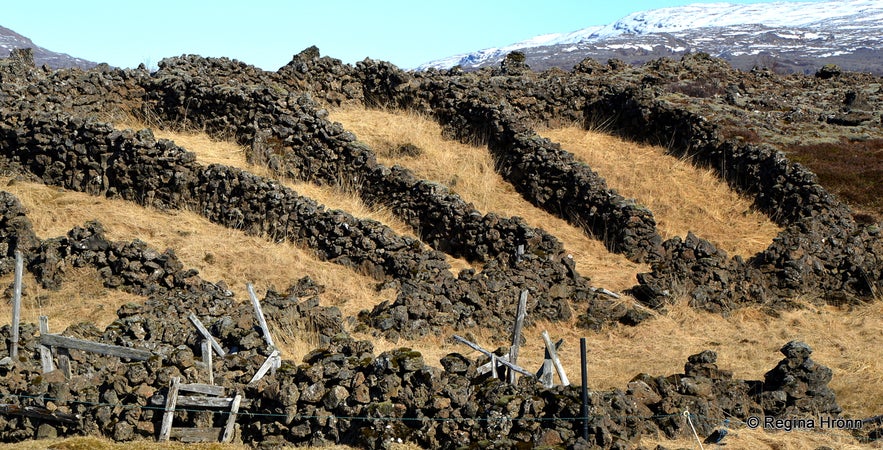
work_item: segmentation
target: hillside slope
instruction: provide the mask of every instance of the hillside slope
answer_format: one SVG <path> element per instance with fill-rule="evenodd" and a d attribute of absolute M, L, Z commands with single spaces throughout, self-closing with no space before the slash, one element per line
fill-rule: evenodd
<path fill-rule="evenodd" d="M 274 74 L 234 61 L 191 56 L 165 60 L 156 74 L 134 71 L 10 73 L 0 115 L 0 154 L 9 192 L 0 193 L 3 282 L 10 283 L 14 251 L 23 253 L 31 289 L 25 295 L 26 319 L 50 311 L 52 331 L 71 323 L 61 334 L 147 352 L 145 362 L 74 352 L 72 374 L 42 369 L 39 343 L 48 342 L 33 324 L 22 327 L 22 357 L 3 366 L 2 394 L 27 404 L 82 416 L 82 422 L 51 425 L 55 433 L 68 436 L 84 429 L 120 440 L 155 437 L 163 419 L 152 408 L 123 409 L 123 405 L 163 405 L 172 376 L 205 383 L 208 367 L 191 313 L 204 323 L 224 351 L 212 364 L 215 385 L 244 394 L 250 404 L 238 419 L 238 438 L 250 443 L 320 445 L 343 442 L 378 449 L 397 439 L 430 448 L 498 442 L 502 445 L 580 445 L 579 389 L 543 386 L 528 375 L 543 363 L 542 331 L 567 341 L 559 351 L 571 380 L 579 368 L 577 338 L 586 337 L 590 349 L 591 443 L 633 448 L 649 436 L 690 436 L 683 409 L 692 411 L 699 434 L 755 416 L 831 415 L 862 418 L 878 415 L 878 359 L 870 343 L 883 336 L 877 321 L 883 277 L 879 228 L 861 222 L 806 169 L 764 145 L 730 133 L 734 112 L 670 89 L 652 76 L 677 78 L 679 71 L 723 70 L 717 61 L 697 58 L 666 69 L 666 60 L 641 72 L 619 67 L 587 67 L 569 74 L 410 74 L 373 60 L 346 67 L 309 49 Z M 514 385 L 478 372 L 489 359 L 450 339 L 456 333 L 508 357 L 518 296 L 527 293 L 524 341 L 517 363 L 529 371 Z M 634 166 L 656 168 L 679 159 L 693 163 L 679 168 L 679 184 L 720 190 L 684 195 L 675 190 L 620 192 L 635 183 Z M 564 123 L 590 128 L 600 120 L 627 140 L 605 138 L 603 162 L 588 159 L 597 147 L 565 142 L 573 130 L 547 140 Z M 681 219 L 686 234 L 665 214 L 700 196 L 713 196 L 731 228 L 717 232 L 702 215 Z M 77 323 L 66 304 L 75 300 L 102 325 L 112 319 L 87 301 L 93 295 L 117 313 L 107 328 Z M 824 432 L 831 446 L 862 445 L 879 435 L 874 420 L 852 434 Z M 36 435 L 39 423 L 24 419 L 0 423 L 0 440 L 17 441 Z M 793 445 L 799 437 L 745 431 L 745 444 Z M 252 281 L 271 328 L 263 331 L 242 285 Z M 101 119 L 138 115 L 157 132 Z M 220 417 L 179 416 L 178 424 L 221 423 Z M 769 242 L 739 247 L 724 240 L 729 235 Z M 745 91 L 782 81 L 745 77 Z M 773 121 L 756 137 L 786 135 Z M 618 295 L 597 282 L 601 278 L 631 295 Z M 70 85 L 87 94 L 63 101 Z M 600 164 L 622 154 L 633 164 Z M 634 142 L 667 142 L 664 151 Z M 805 93 L 823 82 L 804 78 Z M 262 366 L 277 370 L 253 380 Z M 274 363 L 276 344 L 286 355 Z M 795 120 L 789 130 L 811 125 Z"/>

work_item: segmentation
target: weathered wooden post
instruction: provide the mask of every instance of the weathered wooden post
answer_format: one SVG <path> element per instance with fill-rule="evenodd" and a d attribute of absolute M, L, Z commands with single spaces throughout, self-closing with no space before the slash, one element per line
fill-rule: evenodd
<path fill-rule="evenodd" d="M 50 348 L 40 344 L 39 348 L 43 373 L 47 373 L 55 370 L 55 366 L 52 357 Z M 39 328 L 41 336 L 44 335 L 49 334 L 48 317 L 42 314 L 39 318 Z"/>
<path fill-rule="evenodd" d="M 201 349 L 203 362 L 206 367 L 207 374 L 208 384 L 213 385 L 214 383 L 213 374 L 212 345 L 208 339 L 203 339 L 201 343 Z"/>
<path fill-rule="evenodd" d="M 159 434 L 158 441 L 163 442 L 169 441 L 174 417 L 174 414 L 177 404 L 180 382 L 180 377 L 173 377 L 171 381 L 171 385 L 166 396 L 166 404 Z"/>
<path fill-rule="evenodd" d="M 528 290 L 523 290 L 520 295 L 516 313 L 516 319 L 513 330 L 512 340 L 512 344 L 510 348 L 509 361 L 513 364 L 517 364 L 517 359 L 519 351 L 522 330 L 526 312 L 526 303 L 528 294 Z M 516 382 L 516 371 L 509 371 L 509 382 L 514 385 Z"/>
<path fill-rule="evenodd" d="M 569 386 L 570 384 L 563 367 L 558 357 L 556 349 L 551 340 L 547 331 L 542 331 L 542 336 L 554 366 L 559 376 L 560 381 L 563 386 Z"/>
<path fill-rule="evenodd" d="M 18 357 L 19 335 L 22 285 L 23 265 L 22 253 L 16 249 L 15 254 L 14 292 L 13 297 L 12 328 L 12 335 L 10 345 L 10 355 L 13 361 L 16 361 Z"/>
<path fill-rule="evenodd" d="M 72 376 L 72 370 L 69 357 L 66 355 L 59 355 L 58 360 L 58 366 L 64 375 L 66 380 L 70 380 Z"/>
<path fill-rule="evenodd" d="M 270 331 L 258 299 L 254 291 L 254 287 L 251 283 L 247 283 L 247 290 L 253 305 L 257 319 L 264 335 L 265 340 L 271 350 L 275 350 L 276 347 L 270 333 Z"/>

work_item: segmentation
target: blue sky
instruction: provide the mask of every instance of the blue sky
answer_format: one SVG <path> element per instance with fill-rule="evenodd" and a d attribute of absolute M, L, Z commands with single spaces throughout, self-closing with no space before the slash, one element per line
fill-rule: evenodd
<path fill-rule="evenodd" d="M 319 46 L 322 54 L 353 63 L 366 57 L 389 61 L 403 68 L 411 68 L 428 61 L 484 48 L 503 46 L 540 34 L 573 31 L 590 26 L 607 24 L 635 11 L 704 2 L 684 0 L 643 0 L 631 1 L 587 0 L 557 1 L 486 0 L 408 1 L 351 1 L 333 0 L 275 1 L 253 0 L 201 2 L 184 0 L 114 1 L 59 1 L 20 0 L 6 3 L 0 12 L 0 25 L 30 38 L 39 46 L 86 59 L 122 67 L 135 67 L 139 64 L 155 65 L 161 58 L 186 54 L 234 58 L 272 71 L 289 62 L 292 55 L 311 45 Z M 770 0 L 734 0 L 729 3 L 762 3 Z"/>

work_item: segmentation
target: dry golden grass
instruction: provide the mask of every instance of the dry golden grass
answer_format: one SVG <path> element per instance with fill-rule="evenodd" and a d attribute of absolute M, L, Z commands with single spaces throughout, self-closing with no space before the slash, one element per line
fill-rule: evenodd
<path fill-rule="evenodd" d="M 253 282 L 260 298 L 270 286 L 282 290 L 301 277 L 308 276 L 326 287 L 323 304 L 340 308 L 344 315 L 354 315 L 363 309 L 369 309 L 381 301 L 394 298 L 394 291 L 377 292 L 374 279 L 333 263 L 319 260 L 309 251 L 287 242 L 277 243 L 214 224 L 197 214 L 185 211 L 158 211 L 121 200 L 110 200 L 39 184 L 17 181 L 4 188 L 18 197 L 27 210 L 37 235 L 42 238 L 61 236 L 73 227 L 97 219 L 102 223 L 109 239 L 120 241 L 143 240 L 158 250 L 173 249 L 185 267 L 198 269 L 203 279 L 214 281 L 224 280 L 239 300 L 247 298 L 245 283 Z M 48 315 L 54 329 L 64 329 L 71 321 L 92 315 L 66 314 L 67 308 L 102 308 L 107 313 L 99 317 L 104 325 L 115 319 L 114 314 L 118 306 L 127 302 L 144 300 L 119 291 L 104 289 L 95 277 L 70 277 L 70 281 L 60 293 L 37 291 L 37 295 L 46 295 L 48 303 L 58 309 Z M 308 343 L 295 339 L 296 350 L 286 352 L 287 358 L 302 355 L 312 348 Z M 32 309 L 25 297 L 23 318 L 40 316 L 40 308 Z M 9 315 L 0 310 L 0 323 L 7 323 Z M 0 185 L 8 184 L 8 179 L 0 179 Z M 26 283 L 29 290 L 35 283 Z"/>
<path fill-rule="evenodd" d="M 422 178 L 446 185 L 483 213 L 494 212 L 504 216 L 520 216 L 533 226 L 543 228 L 558 238 L 573 257 L 579 272 L 592 279 L 593 284 L 617 291 L 629 288 L 636 284 L 635 274 L 650 271 L 646 265 L 632 263 L 622 256 L 609 253 L 601 242 L 588 237 L 584 231 L 530 204 L 495 172 L 493 159 L 485 147 L 468 145 L 444 139 L 441 134 L 441 127 L 431 119 L 409 112 L 373 110 L 353 107 L 331 111 L 330 119 L 341 123 L 375 151 L 380 162 L 390 166 L 396 164 L 409 168 Z M 415 157 L 396 156 L 396 151 L 402 144 L 412 144 L 422 149 L 422 154 Z"/>
<path fill-rule="evenodd" d="M 789 432 L 767 432 L 757 429 L 740 428 L 728 427 L 729 433 L 724 441 L 726 445 L 704 444 L 704 449 L 713 449 L 724 448 L 728 450 L 815 450 L 824 446 L 840 450 L 855 450 L 881 447 L 877 444 L 860 444 L 844 431 L 827 431 L 823 432 L 807 430 L 793 430 Z M 677 448 L 696 449 L 701 448 L 694 437 L 671 440 L 647 437 L 640 440 L 641 445 L 651 449 L 659 445 L 669 448 Z"/>
<path fill-rule="evenodd" d="M 683 237 L 690 231 L 714 243 L 729 254 L 750 257 L 766 248 L 781 229 L 762 213 L 752 210 L 751 202 L 733 191 L 710 170 L 696 168 L 687 161 L 667 155 L 662 147 L 637 144 L 612 136 L 575 127 L 540 131 L 542 136 L 558 143 L 605 178 L 609 186 L 624 196 L 635 199 L 653 212 L 660 232 L 666 239 L 675 236 Z"/>
<path fill-rule="evenodd" d="M 144 298 L 104 287 L 95 269 L 88 268 L 74 268 L 69 270 L 69 275 L 59 291 L 46 290 L 39 286 L 33 276 L 26 271 L 22 280 L 23 288 L 21 316 L 22 323 L 38 324 L 39 316 L 44 315 L 50 318 L 49 326 L 51 332 L 61 332 L 70 325 L 83 321 L 87 321 L 102 329 L 117 319 L 116 312 L 120 306 L 130 302 L 141 303 Z M 0 324 L 7 324 L 11 322 L 12 308 L 10 302 L 0 300 Z M 13 282 L 13 273 L 0 277 L 0 287 L 10 286 Z"/>
<path fill-rule="evenodd" d="M 252 448 L 244 445 L 210 443 L 194 444 L 187 444 L 179 442 L 167 442 L 161 443 L 150 440 L 138 440 L 130 442 L 115 442 L 109 439 L 89 436 L 83 437 L 74 437 L 63 439 L 59 438 L 29 441 L 13 444 L 0 444 L 0 449 L 21 450 L 142 450 L 245 450 Z"/>

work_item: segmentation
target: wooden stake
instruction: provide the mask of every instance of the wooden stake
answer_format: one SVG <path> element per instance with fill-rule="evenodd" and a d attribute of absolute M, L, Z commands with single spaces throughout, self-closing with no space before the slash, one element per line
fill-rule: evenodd
<path fill-rule="evenodd" d="M 15 254 L 14 285 L 12 321 L 12 334 L 9 353 L 13 361 L 18 360 L 19 333 L 21 302 L 22 286 L 23 264 L 22 253 L 16 249 Z"/>
<path fill-rule="evenodd" d="M 497 360 L 503 360 L 508 361 L 508 355 L 504 355 L 502 356 L 498 356 L 493 360 L 480 366 L 476 370 L 477 375 L 482 375 L 488 373 L 495 368 L 494 365 L 495 363 L 498 366 L 502 364 L 498 363 L 497 364 Z"/>
<path fill-rule="evenodd" d="M 59 355 L 58 360 L 58 364 L 59 368 L 62 372 L 67 380 L 70 380 L 72 376 L 72 373 L 69 356 L 65 355 Z"/>
<path fill-rule="evenodd" d="M 39 419 L 42 421 L 53 421 L 70 424 L 80 424 L 80 415 L 75 414 L 63 413 L 59 411 L 51 411 L 43 407 L 37 406 L 23 406 L 11 404 L 0 404 L 0 414 L 17 415 Z"/>
<path fill-rule="evenodd" d="M 39 348 L 43 373 L 47 373 L 56 369 L 52 358 L 51 349 L 43 345 L 39 345 Z M 49 335 L 48 317 L 42 314 L 39 318 L 40 335 Z"/>
<path fill-rule="evenodd" d="M 202 341 L 201 347 L 203 363 L 204 363 L 207 371 L 208 384 L 213 384 L 213 370 L 212 351 L 212 347 L 209 340 L 206 339 Z"/>
<path fill-rule="evenodd" d="M 234 398 L 232 403 L 230 412 L 221 440 L 222 443 L 228 443 L 232 441 L 234 428 L 236 419 L 242 398 L 241 394 L 237 394 Z"/>
<path fill-rule="evenodd" d="M 551 359 L 545 359 L 538 374 L 538 377 L 540 381 L 546 388 L 550 388 L 554 386 L 553 377 L 554 368 Z"/>
<path fill-rule="evenodd" d="M 570 384 L 563 367 L 558 357 L 556 349 L 552 343 L 548 333 L 545 329 L 542 333 L 542 336 L 554 366 L 559 376 L 559 378 L 563 386 L 569 386 Z"/>
<path fill-rule="evenodd" d="M 522 330 L 526 312 L 526 303 L 528 294 L 528 290 L 523 290 L 520 295 L 516 313 L 516 318 L 513 330 L 512 341 L 511 348 L 510 346 L 509 361 L 513 364 L 517 364 L 517 360 L 520 346 Z M 514 385 L 516 382 L 516 373 L 513 371 L 509 371 L 509 382 Z"/>
<path fill-rule="evenodd" d="M 275 350 L 276 347 L 270 334 L 269 328 L 256 295 L 252 283 L 247 283 L 247 290 L 252 302 L 255 312 L 255 314 L 258 320 L 264 336 L 264 338 L 271 350 Z"/>
<path fill-rule="evenodd" d="M 174 416 L 174 412 L 176 407 L 180 382 L 180 377 L 173 377 L 166 400 L 166 406 L 162 422 L 158 440 L 162 442 L 169 440 L 171 432 Z"/>

